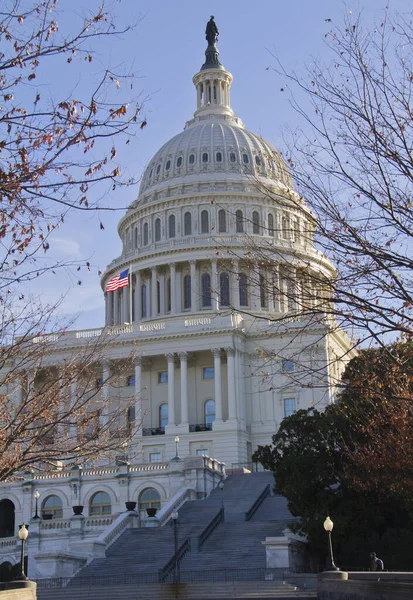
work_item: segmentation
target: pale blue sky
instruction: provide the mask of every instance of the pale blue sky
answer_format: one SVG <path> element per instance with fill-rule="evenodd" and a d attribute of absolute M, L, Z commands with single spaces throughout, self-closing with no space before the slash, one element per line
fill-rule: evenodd
<path fill-rule="evenodd" d="M 235 76 L 232 88 L 232 107 L 248 129 L 259 133 L 281 150 L 283 146 L 283 133 L 287 127 L 295 128 L 298 118 L 288 104 L 288 95 L 279 91 L 285 83 L 270 67 L 275 64 L 270 52 L 276 52 L 286 67 L 301 71 L 319 57 L 329 61 L 323 39 L 332 26 L 326 19 L 341 23 L 344 11 L 363 12 L 365 21 L 372 24 L 380 22 L 385 0 L 366 0 L 342 2 L 338 0 L 291 0 L 287 3 L 276 0 L 211 0 L 205 3 L 194 0 L 124 0 L 111 2 L 112 11 L 119 16 L 120 23 L 140 20 L 137 28 L 124 39 L 114 40 L 99 47 L 99 57 L 103 64 L 122 65 L 132 68 L 139 76 L 135 84 L 145 102 L 144 112 L 148 125 L 119 156 L 128 170 L 139 176 L 152 155 L 171 137 L 182 130 L 186 121 L 191 118 L 195 108 L 195 91 L 191 78 L 203 64 L 206 45 L 204 32 L 207 21 L 212 13 L 220 31 L 219 45 L 221 63 Z M 122 213 L 105 214 L 101 217 L 106 228 L 101 232 L 96 216 L 73 214 L 51 241 L 51 255 L 73 259 L 88 259 L 103 271 L 108 263 L 120 253 L 121 246 L 117 234 L 117 223 Z M 104 325 L 103 295 L 97 274 L 94 268 L 90 273 L 83 273 L 81 286 L 76 285 L 77 275 L 67 270 L 45 277 L 30 286 L 33 292 L 40 292 L 49 301 L 67 294 L 61 310 L 65 315 L 78 314 L 76 328 L 90 328 Z M 93 7 L 94 0 L 60 0 L 61 20 L 68 27 L 82 10 Z M 138 188 L 130 188 L 124 193 L 115 195 L 109 200 L 119 207 L 125 206 L 137 196 Z M 389 3 L 392 11 L 403 13 L 412 9 L 409 0 L 393 0 Z M 66 73 L 49 73 L 51 86 L 62 84 Z M 80 72 L 78 86 L 84 85 Z"/>

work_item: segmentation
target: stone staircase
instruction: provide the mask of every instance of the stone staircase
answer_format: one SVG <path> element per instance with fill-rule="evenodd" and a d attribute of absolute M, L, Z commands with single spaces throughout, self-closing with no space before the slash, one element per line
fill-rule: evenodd
<path fill-rule="evenodd" d="M 297 595 L 298 591 L 282 581 L 282 573 L 276 573 L 273 581 L 264 581 L 266 574 L 265 549 L 262 542 L 266 537 L 280 535 L 292 518 L 288 511 L 285 499 L 279 496 L 267 496 L 249 521 L 245 521 L 245 514 L 259 497 L 268 485 L 273 486 L 273 477 L 270 472 L 234 474 L 227 477 L 223 490 L 215 488 L 207 499 L 188 501 L 179 509 L 178 542 L 180 546 L 187 538 L 191 538 L 191 550 L 184 557 L 180 565 L 180 579 L 182 587 L 182 598 L 204 598 L 200 595 L 190 596 L 195 586 L 204 583 L 206 598 L 283 598 L 286 592 Z M 66 582 L 66 587 L 58 590 L 43 589 L 47 582 L 39 582 L 38 600 L 48 600 L 52 598 L 66 598 L 72 600 L 116 599 L 124 600 L 168 597 L 154 593 L 159 586 L 159 571 L 174 555 L 174 529 L 167 523 L 164 527 L 156 528 L 128 529 L 108 550 L 106 558 L 95 559 L 75 577 Z M 197 541 L 200 534 L 224 506 L 225 521 L 219 524 L 199 551 Z M 250 590 L 250 595 L 239 595 L 246 592 L 245 584 L 256 579 Z M 258 583 L 263 589 L 258 596 L 251 595 L 257 588 Z M 170 583 L 158 588 L 166 595 Z M 220 592 L 224 583 L 232 589 Z M 216 588 L 216 596 L 207 595 L 206 591 L 212 592 Z"/>

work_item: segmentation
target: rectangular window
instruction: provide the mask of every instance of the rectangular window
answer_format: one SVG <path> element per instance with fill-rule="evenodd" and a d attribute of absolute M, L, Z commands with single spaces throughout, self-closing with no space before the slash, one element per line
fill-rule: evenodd
<path fill-rule="evenodd" d="M 202 449 L 196 449 L 196 455 L 199 456 L 208 456 L 208 449 L 204 448 L 200 448 Z"/>
<path fill-rule="evenodd" d="M 156 463 L 161 462 L 161 453 L 157 452 L 154 452 L 149 454 L 149 462 L 152 463 Z"/>
<path fill-rule="evenodd" d="M 293 414 L 296 410 L 296 402 L 295 398 L 285 398 L 284 401 L 284 417 L 287 417 Z"/>
<path fill-rule="evenodd" d="M 129 375 L 127 379 L 127 386 L 135 386 L 135 376 L 133 375 Z"/>
<path fill-rule="evenodd" d="M 214 367 L 204 367 L 203 370 L 203 379 L 214 379 Z"/>
<path fill-rule="evenodd" d="M 162 372 L 159 372 L 158 375 L 158 383 L 162 384 L 164 383 L 168 383 L 168 372 L 166 371 Z"/>
<path fill-rule="evenodd" d="M 294 370 L 294 362 L 290 360 L 284 359 L 282 363 L 283 372 L 284 371 L 289 372 L 293 372 Z"/>

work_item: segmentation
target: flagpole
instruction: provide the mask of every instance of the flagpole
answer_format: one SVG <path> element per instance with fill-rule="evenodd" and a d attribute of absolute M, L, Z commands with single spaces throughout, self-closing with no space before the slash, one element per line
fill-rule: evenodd
<path fill-rule="evenodd" d="M 133 323 L 133 304 L 132 306 L 133 298 L 133 288 L 132 267 L 132 263 L 130 266 L 130 308 L 129 312 L 130 322 L 131 326 Z"/>

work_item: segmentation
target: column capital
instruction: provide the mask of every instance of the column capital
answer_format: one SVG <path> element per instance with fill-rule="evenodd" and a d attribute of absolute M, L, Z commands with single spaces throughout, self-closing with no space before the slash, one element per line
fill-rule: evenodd
<path fill-rule="evenodd" d="M 165 356 L 167 360 L 168 364 L 169 363 L 174 361 L 175 353 L 169 353 L 165 354 Z"/>
<path fill-rule="evenodd" d="M 226 351 L 227 356 L 234 357 L 235 355 L 235 349 L 231 347 L 227 347 L 229 348 L 225 348 L 225 353 Z"/>
<path fill-rule="evenodd" d="M 183 361 L 187 361 L 188 359 L 188 355 L 189 353 L 185 351 L 181 352 L 179 352 L 178 355 L 180 359 L 181 363 Z"/>
<path fill-rule="evenodd" d="M 221 349 L 219 348 L 215 348 L 211 350 L 212 354 L 213 354 L 214 358 L 217 357 L 221 358 Z"/>
<path fill-rule="evenodd" d="M 190 260 L 189 262 L 190 266 L 195 266 L 197 261 L 193 259 L 194 260 Z"/>
<path fill-rule="evenodd" d="M 176 263 L 174 262 L 170 262 L 172 263 L 168 263 L 169 268 L 172 269 L 176 268 Z"/>
<path fill-rule="evenodd" d="M 143 362 L 143 357 L 141 356 L 139 356 L 135 358 L 135 366 L 142 366 Z"/>

